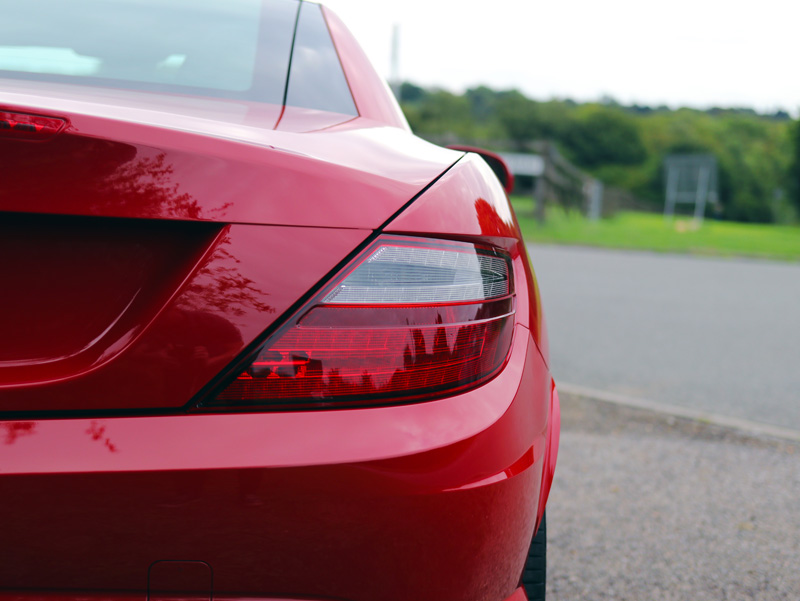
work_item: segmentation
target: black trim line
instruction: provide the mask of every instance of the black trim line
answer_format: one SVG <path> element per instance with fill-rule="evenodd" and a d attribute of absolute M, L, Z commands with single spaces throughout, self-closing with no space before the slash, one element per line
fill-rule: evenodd
<path fill-rule="evenodd" d="M 282 102 L 282 106 L 285 108 L 288 95 L 289 84 L 291 79 L 292 64 L 296 40 L 297 33 L 303 1 L 299 0 L 298 4 L 293 33 L 291 46 L 287 68 L 286 78 Z"/>

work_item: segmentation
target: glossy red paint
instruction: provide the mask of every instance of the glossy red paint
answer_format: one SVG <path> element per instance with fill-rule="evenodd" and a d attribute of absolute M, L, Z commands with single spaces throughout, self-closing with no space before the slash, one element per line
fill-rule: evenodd
<path fill-rule="evenodd" d="M 23 588 L 34 580 L 41 589 L 142 590 L 149 565 L 158 560 L 204 561 L 214 569 L 214 597 L 259 592 L 267 598 L 289 591 L 299 596 L 353 599 L 503 599 L 514 592 L 536 516 L 536 505 L 525 499 L 538 498 L 546 444 L 548 405 L 530 400 L 550 397 L 548 372 L 526 329 L 518 325 L 508 367 L 488 384 L 463 395 L 415 405 L 329 412 L 48 420 L 1 423 L 7 435 L 0 445 L 0 494 L 6 514 L 16 516 L 4 526 L 3 546 L 14 550 L 0 566 L 0 581 L 9 589 Z M 529 468 L 514 469 L 532 452 Z M 30 424 L 12 436 L 16 423 Z"/>
<path fill-rule="evenodd" d="M 134 218 L 171 219 L 320 227 L 377 228 L 458 159 L 461 154 L 434 146 L 397 127 L 378 127 L 364 120 L 353 128 L 328 129 L 299 135 L 291 131 L 275 131 L 241 123 L 235 102 L 227 105 L 215 99 L 202 109 L 199 101 L 194 109 L 206 118 L 180 115 L 180 106 L 166 101 L 141 102 L 135 92 L 128 99 L 119 91 L 113 96 L 118 105 L 104 100 L 105 94 L 86 92 L 83 100 L 63 100 L 57 84 L 37 87 L 27 94 L 5 91 L 0 96 L 0 108 L 35 110 L 69 120 L 70 126 L 52 140 L 34 145 L 21 140 L 0 140 L 0 161 L 16 178 L 5 181 L 0 193 L 0 209 L 10 211 Z M 317 115 L 292 112 L 293 129 L 302 130 L 302 118 L 312 127 L 320 125 Z M 40 177 L 42 165 L 47 165 L 47 177 Z"/>
<path fill-rule="evenodd" d="M 360 118 L 336 113 L 286 106 L 276 126 L 276 130 L 298 133 L 308 133 L 323 130 L 354 121 L 359 122 Z"/>
<path fill-rule="evenodd" d="M 525 555 L 551 486 L 558 448 L 559 404 L 548 366 L 547 336 L 539 290 L 509 201 L 489 168 L 478 157 L 436 147 L 413 136 L 392 96 L 342 23 L 327 8 L 324 13 L 359 112 L 357 117 L 268 104 L 6 79 L 0 87 L 0 112 L 63 120 L 64 128 L 43 141 L 0 138 L 0 164 L 16 177 L 0 179 L 0 279 L 19 296 L 0 295 L 0 495 L 0 601 L 154 601 L 158 598 L 239 601 L 322 600 L 525 601 L 519 585 Z M 423 402 L 357 409 L 245 412 L 197 406 L 231 381 L 264 341 L 379 236 L 390 233 L 491 245 L 510 254 L 517 307 L 508 361 L 495 377 L 472 389 L 446 392 Z"/>
<path fill-rule="evenodd" d="M 552 387 L 551 394 L 550 417 L 548 421 L 547 446 L 544 460 L 542 481 L 538 509 L 538 516 L 536 528 L 538 529 L 539 521 L 544 513 L 550 490 L 554 477 L 557 460 L 560 438 L 560 433 L 561 415 L 559 398 L 555 382 L 553 382 Z"/>
<path fill-rule="evenodd" d="M 0 601 L 143 601 L 147 597 L 137 594 L 116 591 L 112 594 L 105 594 L 99 595 L 85 592 L 71 593 L 38 593 L 34 595 L 20 592 L 0 593 Z M 240 596 L 215 596 L 216 601 L 331 601 L 331 598 L 314 598 L 316 599 L 293 597 L 255 597 L 251 595 L 244 595 Z M 520 588 L 504 601 L 528 601 L 524 591 Z M 172 595 L 170 601 L 180 601 L 184 599 L 188 601 L 191 597 Z M 451 597 L 446 595 L 434 601 L 451 601 Z"/>
<path fill-rule="evenodd" d="M 407 121 L 386 82 L 377 72 L 369 59 L 350 31 L 334 12 L 323 6 L 323 11 L 333 40 L 360 116 L 386 125 L 410 131 Z"/>
<path fill-rule="evenodd" d="M 7 258 L 3 270 L 3 287 L 14 292 L 3 296 L 0 314 L 0 331 L 7 342 L 0 349 L 0 388 L 61 379 L 86 372 L 114 357 L 143 324 L 150 322 L 174 292 L 177 285 L 200 259 L 219 232 L 219 228 L 202 223 L 192 227 L 180 222 L 133 221 L 19 214 L 5 214 L 0 222 L 0 256 Z"/>
<path fill-rule="evenodd" d="M 21 413 L 40 411 L 139 410 L 185 406 L 204 386 L 368 236 L 368 231 L 240 225 L 228 225 L 204 246 L 190 269 L 175 269 L 162 276 L 163 284 L 149 278 L 146 285 L 159 287 L 143 292 L 142 308 L 119 301 L 124 311 L 113 323 L 100 322 L 98 329 L 109 328 L 103 337 L 96 338 L 77 355 L 28 361 L 20 367 L 12 356 L 11 365 L 0 364 L 3 383 L 0 387 L 0 410 Z M 93 303 L 103 300 L 109 282 L 100 274 L 96 274 L 74 295 L 74 304 L 94 312 L 103 309 Z M 49 289 L 69 288 L 78 273 L 87 273 L 86 253 L 79 253 L 58 272 L 50 273 Z M 106 266 L 109 277 L 135 259 L 117 245 L 113 248 L 120 256 Z M 105 220 L 85 219 L 71 229 L 72 235 L 109 227 Z M 146 222 L 123 222 L 133 241 L 155 227 Z M 15 317 L 16 302 L 7 297 L 0 301 L 2 311 Z M 36 314 L 23 313 L 26 325 L 36 325 Z M 58 249 L 53 241 L 38 239 L 45 248 Z M 31 374 L 21 382 L 12 379 L 19 373 Z M 184 231 L 198 225 L 207 230 L 206 224 L 183 224 Z M 77 335 L 82 329 L 78 326 L 62 335 Z M 81 240 L 68 241 L 78 246 L 88 243 L 86 236 Z M 39 332 L 40 345 L 46 343 L 47 332 Z M 25 273 L 19 275 L 19 286 L 27 282 Z M 162 227 L 163 232 L 175 231 L 175 227 Z M 31 306 L 32 312 L 41 307 L 39 302 Z M 117 286 L 110 291 L 119 294 L 122 289 Z M 36 329 L 25 327 L 25 332 L 36 333 Z M 27 221 L 38 223 L 31 215 Z"/>
<path fill-rule="evenodd" d="M 148 569 L 147 601 L 211 601 L 213 588 L 213 573 L 210 565 L 201 561 L 189 561 L 164 560 L 154 562 Z"/>
<path fill-rule="evenodd" d="M 466 145 L 448 145 L 448 148 L 455 150 L 474 153 L 480 155 L 492 169 L 498 178 L 506 193 L 509 195 L 513 192 L 515 182 L 514 176 L 506 162 L 499 154 L 477 147 Z"/>

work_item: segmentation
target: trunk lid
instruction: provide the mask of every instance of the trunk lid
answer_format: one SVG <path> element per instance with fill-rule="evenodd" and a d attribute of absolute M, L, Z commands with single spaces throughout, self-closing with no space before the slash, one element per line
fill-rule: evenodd
<path fill-rule="evenodd" d="M 271 130 L 278 122 L 273 106 L 194 99 L 183 107 L 174 98 L 118 91 L 86 93 L 59 84 L 26 84 L 27 91 L 6 89 L 0 94 L 0 111 L 65 119 L 67 127 L 47 140 L 0 137 L 0 251 L 5 259 L 0 270 L 6 293 L 0 300 L 0 411 L 12 416 L 41 412 L 92 412 L 173 409 L 187 405 L 198 392 L 377 229 L 458 158 L 458 154 L 438 149 L 397 128 L 375 127 L 365 120 L 329 126 L 335 115 L 325 119 L 327 129 L 303 133 Z M 319 114 L 305 120 L 302 113 L 291 116 L 296 130 L 321 122 Z"/>
<path fill-rule="evenodd" d="M 66 120 L 68 125 L 55 137 L 38 143 L 0 137 L 0 164 L 6 176 L 0 186 L 0 211 L 12 211 L 114 217 L 172 219 L 319 227 L 377 228 L 459 158 L 461 153 L 439 148 L 402 129 L 379 125 L 366 119 L 330 114 L 322 120 L 318 112 L 287 108 L 280 121 L 293 130 L 276 129 L 282 108 L 274 105 L 107 90 L 50 83 L 1 80 L 0 110 L 56 117 Z"/>

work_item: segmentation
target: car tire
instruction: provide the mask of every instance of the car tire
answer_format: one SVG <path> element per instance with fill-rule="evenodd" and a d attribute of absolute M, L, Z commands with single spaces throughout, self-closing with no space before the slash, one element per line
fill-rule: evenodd
<path fill-rule="evenodd" d="M 546 555 L 547 547 L 546 524 L 546 514 L 543 514 L 539 528 L 532 540 L 527 556 L 522 578 L 522 583 L 529 601 L 544 601 L 546 590 Z"/>

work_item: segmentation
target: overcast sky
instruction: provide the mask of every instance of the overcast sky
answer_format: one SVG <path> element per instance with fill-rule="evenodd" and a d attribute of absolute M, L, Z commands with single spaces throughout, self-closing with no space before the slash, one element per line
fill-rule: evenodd
<path fill-rule="evenodd" d="M 338 13 L 358 38 L 383 76 L 391 75 L 391 41 L 393 24 L 400 25 L 400 78 L 426 86 L 440 86 L 457 92 L 482 83 L 498 89 L 518 88 L 535 99 L 564 98 L 595 100 L 607 95 L 625 103 L 678 106 L 745 106 L 768 112 L 781 108 L 797 116 L 800 105 L 800 77 L 797 70 L 800 56 L 800 0 L 761 0 L 757 2 L 706 0 L 673 0 L 653 3 L 646 0 L 524 0 L 401 0 L 395 3 L 378 0 L 322 0 Z"/>

